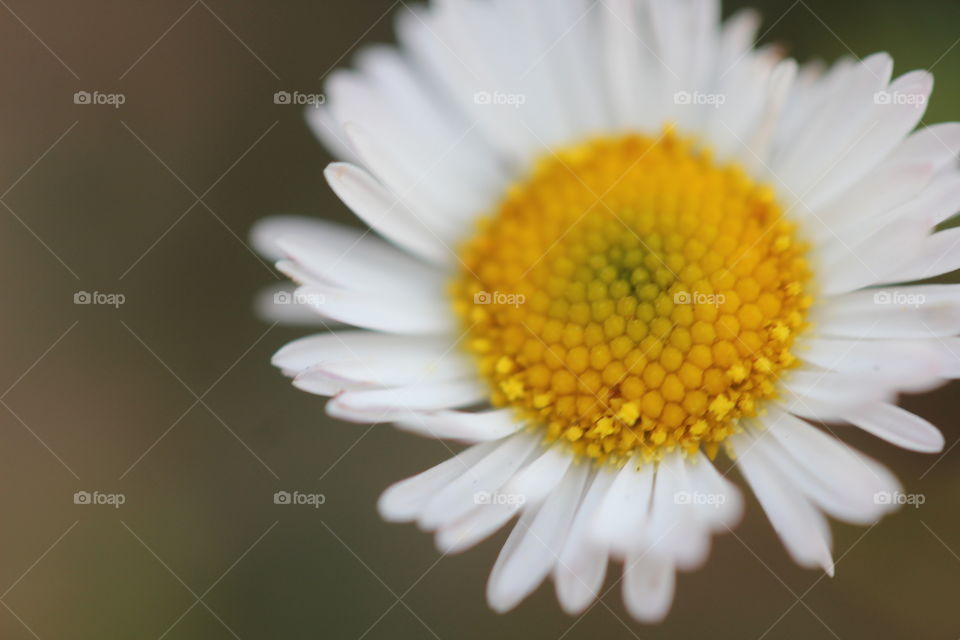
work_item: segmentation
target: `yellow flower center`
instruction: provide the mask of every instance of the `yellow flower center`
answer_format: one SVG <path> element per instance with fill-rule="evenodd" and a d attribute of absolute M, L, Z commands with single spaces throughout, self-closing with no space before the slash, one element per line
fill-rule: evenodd
<path fill-rule="evenodd" d="M 486 217 L 460 254 L 464 266 L 452 288 L 455 307 L 463 322 L 468 350 L 475 354 L 481 375 L 490 382 L 493 405 L 514 407 L 550 441 L 561 439 L 585 457 L 616 463 L 639 451 L 648 460 L 676 447 L 715 455 L 719 444 L 737 429 L 737 419 L 756 414 L 762 400 L 774 396 L 777 376 L 795 362 L 790 350 L 796 335 L 805 325 L 810 296 L 805 292 L 811 276 L 802 244 L 767 186 L 756 184 L 738 166 L 717 164 L 707 152 L 667 130 L 657 139 L 637 134 L 593 140 L 542 158 L 529 177 L 510 188 L 493 216 Z"/>

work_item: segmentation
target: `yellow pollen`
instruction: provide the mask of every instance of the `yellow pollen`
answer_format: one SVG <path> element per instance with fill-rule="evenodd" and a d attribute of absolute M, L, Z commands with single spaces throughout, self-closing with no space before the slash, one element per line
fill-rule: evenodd
<path fill-rule="evenodd" d="M 533 408 L 540 409 L 547 407 L 552 401 L 552 397 L 548 392 L 543 394 L 539 394 L 534 396 L 533 401 Z"/>
<path fill-rule="evenodd" d="M 506 356 L 502 356 L 497 362 L 496 367 L 496 372 L 499 374 L 505 374 L 510 373 L 513 369 L 513 363 L 510 358 Z"/>
<path fill-rule="evenodd" d="M 781 342 L 786 342 L 790 335 L 790 330 L 783 323 L 779 323 L 775 323 L 771 331 L 771 334 L 774 339 Z"/>
<path fill-rule="evenodd" d="M 632 402 L 627 402 L 622 404 L 618 412 L 616 417 L 628 426 L 633 426 L 640 416 L 640 411 L 636 404 Z"/>
<path fill-rule="evenodd" d="M 725 395 L 721 394 L 714 399 L 710 404 L 710 411 L 718 418 L 722 419 L 727 415 L 734 406 L 734 402 L 729 399 Z"/>
<path fill-rule="evenodd" d="M 783 213 L 771 188 L 754 182 L 737 165 L 717 163 L 708 152 L 668 130 L 658 139 L 637 134 L 597 139 L 546 155 L 525 179 L 509 187 L 497 209 L 484 218 L 459 253 L 464 266 L 451 288 L 454 306 L 467 333 L 466 348 L 474 356 L 481 376 L 490 382 L 492 405 L 514 407 L 531 425 L 540 425 L 546 442 L 565 441 L 578 455 L 617 465 L 636 453 L 651 461 L 672 449 L 716 455 L 720 442 L 738 430 L 737 420 L 754 414 L 774 395 L 778 376 L 797 361 L 791 352 L 796 335 L 807 327 L 811 273 L 806 259 L 807 247 Z"/>
<path fill-rule="evenodd" d="M 727 371 L 731 379 L 735 382 L 742 382 L 747 376 L 747 372 L 745 368 L 742 364 L 736 364 Z"/>
<path fill-rule="evenodd" d="M 500 381 L 499 386 L 506 398 L 512 401 L 518 400 L 524 397 L 524 386 L 522 381 L 516 377 L 512 377 Z"/>

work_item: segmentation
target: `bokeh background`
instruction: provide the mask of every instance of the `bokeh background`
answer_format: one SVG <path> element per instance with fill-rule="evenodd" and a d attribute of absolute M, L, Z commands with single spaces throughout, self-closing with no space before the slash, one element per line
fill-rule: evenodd
<path fill-rule="evenodd" d="M 914 455 L 850 432 L 850 441 L 889 463 L 910 491 L 926 496 L 921 508 L 906 508 L 869 530 L 835 524 L 837 575 L 833 580 L 793 566 L 753 500 L 738 534 L 719 537 L 707 567 L 680 579 L 674 609 L 665 624 L 649 628 L 629 622 L 616 588 L 580 620 L 561 614 L 549 585 L 511 614 L 496 616 L 484 605 L 484 585 L 503 534 L 463 555 L 439 559 L 430 538 L 413 527 L 384 524 L 374 510 L 382 488 L 446 457 L 444 446 L 381 427 L 340 424 L 323 416 L 323 400 L 297 391 L 268 364 L 271 353 L 306 329 L 271 327 L 253 311 L 255 294 L 279 278 L 247 245 L 251 224 L 267 214 L 294 212 L 355 223 L 325 185 L 320 174 L 331 157 L 310 136 L 298 107 L 273 104 L 276 90 L 319 92 L 325 75 L 366 43 L 391 41 L 393 17 L 405 4 L 388 0 L 88 0 L 0 0 L 0 487 L 0 637 L 9 640 L 40 638 L 588 638 L 960 638 L 956 596 L 960 588 L 960 446 L 941 456 Z M 766 0 L 753 3 L 766 15 L 764 41 L 777 41 L 802 60 L 891 51 L 898 72 L 933 67 L 938 82 L 926 122 L 960 119 L 960 5 L 939 0 Z M 955 384 L 903 403 L 944 428 L 949 446 L 959 439 Z M 327 501 L 318 509 L 273 504 L 276 490 L 323 493 Z M 75 105 L 72 94 L 82 90 L 124 94 L 123 106 Z M 123 506 L 73 504 L 77 491 L 124 494 Z M 73 304 L 77 291 L 122 294 L 121 307 Z"/>

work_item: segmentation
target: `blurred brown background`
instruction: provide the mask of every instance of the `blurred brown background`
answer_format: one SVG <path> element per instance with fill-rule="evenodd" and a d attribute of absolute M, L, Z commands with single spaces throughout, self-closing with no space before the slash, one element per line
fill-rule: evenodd
<path fill-rule="evenodd" d="M 250 226 L 265 214 L 295 212 L 351 221 L 321 179 L 329 155 L 311 138 L 298 107 L 273 104 L 275 90 L 318 92 L 329 69 L 348 62 L 356 44 L 392 40 L 392 15 L 404 5 L 386 0 L 247 1 L 0 0 L 0 262 L 0 353 L 0 638 L 489 638 L 959 638 L 960 446 L 939 458 L 908 453 L 851 433 L 851 441 L 890 464 L 910 491 L 925 494 L 925 505 L 903 510 L 871 530 L 836 525 L 837 578 L 794 568 L 754 501 L 736 536 L 720 536 L 706 569 L 680 578 L 674 610 L 664 625 L 646 628 L 629 622 L 615 588 L 579 622 L 560 613 L 550 585 L 506 617 L 488 611 L 483 587 L 503 535 L 461 556 L 439 559 L 430 538 L 412 527 L 384 524 L 374 510 L 382 488 L 445 457 L 445 448 L 392 430 L 336 423 L 323 416 L 321 399 L 294 390 L 268 363 L 273 351 L 306 330 L 271 328 L 252 313 L 254 295 L 278 277 L 245 246 Z M 936 0 L 851 2 L 770 0 L 756 3 L 766 17 L 764 41 L 780 41 L 800 59 L 891 51 L 898 71 L 933 67 L 938 83 L 926 122 L 960 119 L 960 5 Z M 954 385 L 904 403 L 944 428 L 949 446 L 960 438 Z M 325 493 L 320 509 L 272 504 L 275 490 Z M 123 294 L 122 307 L 73 304 L 79 291 Z M 123 506 L 73 504 L 77 491 L 124 494 Z M 123 106 L 74 104 L 76 91 L 124 94 Z"/>

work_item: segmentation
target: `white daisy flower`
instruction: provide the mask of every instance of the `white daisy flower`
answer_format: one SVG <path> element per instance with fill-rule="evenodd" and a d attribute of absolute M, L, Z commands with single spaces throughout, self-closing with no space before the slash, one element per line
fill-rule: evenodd
<path fill-rule="evenodd" d="M 919 70 L 891 80 L 893 60 L 883 53 L 822 69 L 752 45 L 759 21 L 751 11 L 720 21 L 717 0 L 445 0 L 398 15 L 399 47 L 372 47 L 358 55 L 356 71 L 337 71 L 326 81 L 327 104 L 307 110 L 313 130 L 341 159 L 325 171 L 332 189 L 374 233 L 317 221 L 276 218 L 256 228 L 253 239 L 299 286 L 295 300 L 345 327 L 299 340 L 279 350 L 274 361 L 302 390 L 329 397 L 327 413 L 352 422 L 393 422 L 408 432 L 471 444 L 448 461 L 388 488 L 378 506 L 386 521 L 413 522 L 433 534 L 442 553 L 462 552 L 519 516 L 487 582 L 487 599 L 496 612 L 509 611 L 550 576 L 564 611 L 577 615 L 599 596 L 610 559 L 623 563 L 622 588 L 627 609 L 638 621 L 660 621 L 671 607 L 677 570 L 693 570 L 707 558 L 712 536 L 736 525 L 743 508 L 741 492 L 714 461 L 732 459 L 796 563 L 833 574 L 829 517 L 867 526 L 897 507 L 900 486 L 889 470 L 838 440 L 824 423 L 855 426 L 906 449 L 936 453 L 944 442 L 936 427 L 894 405 L 898 392 L 928 389 L 959 375 L 960 285 L 900 285 L 960 268 L 959 233 L 936 228 L 960 209 L 960 123 L 917 129 L 933 84 L 930 74 Z"/>

